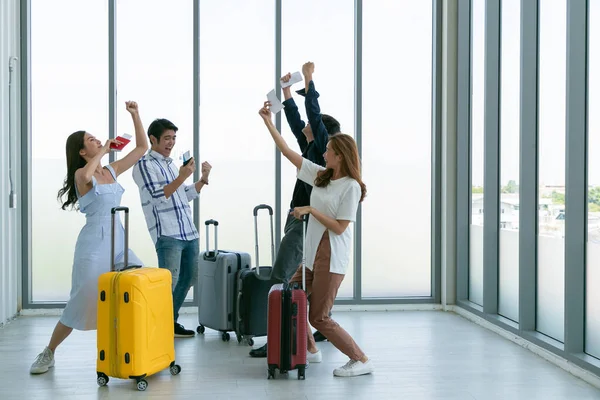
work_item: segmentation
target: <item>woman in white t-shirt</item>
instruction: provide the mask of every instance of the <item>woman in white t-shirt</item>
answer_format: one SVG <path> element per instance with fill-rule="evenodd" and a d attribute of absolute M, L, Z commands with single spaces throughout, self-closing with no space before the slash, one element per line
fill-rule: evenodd
<path fill-rule="evenodd" d="M 355 219 L 358 206 L 365 196 L 367 188 L 361 180 L 360 163 L 356 143 L 352 137 L 342 133 L 330 136 L 324 156 L 326 169 L 306 159 L 290 148 L 275 127 L 271 119 L 270 103 L 265 101 L 265 105 L 259 112 L 281 153 L 297 167 L 299 179 L 313 186 L 309 206 L 295 208 L 292 212 L 295 217 L 300 219 L 303 215 L 310 214 L 306 237 L 306 290 L 311 297 L 309 315 L 309 323 L 322 334 L 337 348 L 350 358 L 347 364 L 333 371 L 334 376 L 355 376 L 371 373 L 374 369 L 372 363 L 347 332 L 329 317 L 329 313 L 334 303 L 339 287 L 343 280 L 349 263 L 352 235 L 349 226 Z M 307 360 L 313 363 L 322 361 L 322 355 L 317 346 L 309 326 L 307 332 Z M 290 282 L 301 282 L 302 272 L 300 267 Z"/>

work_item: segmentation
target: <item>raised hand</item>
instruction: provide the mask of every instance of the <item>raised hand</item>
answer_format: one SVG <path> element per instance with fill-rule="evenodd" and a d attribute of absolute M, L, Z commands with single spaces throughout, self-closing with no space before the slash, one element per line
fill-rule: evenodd
<path fill-rule="evenodd" d="M 127 111 L 128 111 L 132 116 L 139 113 L 138 105 L 137 104 L 135 101 L 127 101 L 126 103 L 125 101 Z"/>
<path fill-rule="evenodd" d="M 203 161 L 201 168 L 201 172 L 202 178 L 203 178 L 207 179 L 210 174 L 212 167 L 212 165 L 206 161 L 204 163 Z"/>
<path fill-rule="evenodd" d="M 303 65 L 302 70 L 302 72 L 305 77 L 308 76 L 312 75 L 314 72 L 314 63 L 312 62 L 307 62 Z"/>
<path fill-rule="evenodd" d="M 269 107 L 270 109 L 271 104 L 269 101 L 265 101 L 263 106 L 264 107 L 259 110 L 259 114 L 264 121 L 265 123 L 270 122 L 271 122 L 271 113 Z"/>
<path fill-rule="evenodd" d="M 289 81 L 291 78 L 291 73 L 288 72 L 288 73 L 280 78 L 281 81 L 285 83 L 289 82 Z"/>

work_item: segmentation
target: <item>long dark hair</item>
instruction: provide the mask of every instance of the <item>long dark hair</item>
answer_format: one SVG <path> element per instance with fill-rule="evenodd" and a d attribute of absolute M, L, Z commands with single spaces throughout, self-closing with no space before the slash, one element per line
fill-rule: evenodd
<path fill-rule="evenodd" d="M 329 137 L 329 142 L 333 151 L 342 157 L 341 161 L 340 170 L 342 176 L 349 176 L 358 182 L 361 188 L 361 195 L 360 202 L 362 202 L 367 192 L 366 187 L 361 178 L 361 164 L 356 143 L 350 135 L 339 133 Z M 327 169 L 319 172 L 315 181 L 315 186 L 320 187 L 326 187 L 330 182 L 333 176 L 334 170 L 328 167 Z"/>
<path fill-rule="evenodd" d="M 75 172 L 80 168 L 84 167 L 87 163 L 83 157 L 79 153 L 84 147 L 84 141 L 85 131 L 78 131 L 71 134 L 68 138 L 66 144 L 67 174 L 64 181 L 63 186 L 59 191 L 57 196 L 60 202 L 66 193 L 67 200 L 61 205 L 63 210 L 70 206 L 73 210 L 78 199 L 75 186 Z"/>

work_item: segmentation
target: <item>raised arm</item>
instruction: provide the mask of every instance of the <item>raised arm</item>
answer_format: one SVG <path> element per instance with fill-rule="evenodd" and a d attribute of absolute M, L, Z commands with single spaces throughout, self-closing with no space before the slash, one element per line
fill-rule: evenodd
<path fill-rule="evenodd" d="M 291 93 L 291 85 L 282 89 L 284 94 L 284 100 L 283 102 L 285 115 L 289 126 L 297 140 L 302 154 L 308 145 L 308 142 L 303 132 L 306 125 L 304 121 L 302 120 L 296 104 Z M 289 73 L 280 78 L 284 82 L 288 82 L 292 75 Z"/>
<path fill-rule="evenodd" d="M 289 148 L 285 140 L 277 130 L 272 121 L 271 116 L 271 112 L 268 107 L 270 106 L 269 102 L 265 102 L 265 106 L 259 110 L 259 114 L 262 118 L 269 131 L 277 147 L 286 158 L 295 165 L 297 169 L 301 169 L 303 157 L 298 153 Z"/>
<path fill-rule="evenodd" d="M 75 173 L 75 181 L 77 188 L 80 193 L 85 193 L 92 183 L 92 178 L 95 172 L 99 165 L 101 160 L 105 155 L 111 151 L 110 146 L 113 143 L 119 143 L 113 139 L 108 139 L 105 143 L 100 152 L 93 158 L 83 167 L 79 169 Z"/>
<path fill-rule="evenodd" d="M 120 160 L 116 161 L 111 164 L 117 176 L 129 169 L 145 154 L 148 149 L 148 143 L 145 131 L 139 115 L 139 111 L 137 103 L 133 101 L 126 102 L 126 109 L 131 115 L 134 124 L 136 147 Z"/>
<path fill-rule="evenodd" d="M 316 91 L 313 79 L 314 67 L 314 63 L 308 62 L 303 65 L 302 69 L 305 79 L 305 107 L 308 119 L 313 133 L 315 145 L 320 154 L 325 153 L 328 140 L 328 132 L 322 120 L 322 116 L 318 100 L 320 94 Z"/>

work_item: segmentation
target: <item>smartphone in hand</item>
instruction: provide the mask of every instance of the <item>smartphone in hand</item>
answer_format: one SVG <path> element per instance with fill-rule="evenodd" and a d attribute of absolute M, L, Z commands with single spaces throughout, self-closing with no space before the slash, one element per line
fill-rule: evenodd
<path fill-rule="evenodd" d="M 183 155 L 183 165 L 185 166 L 194 158 L 190 156 L 190 151 L 186 151 Z"/>

